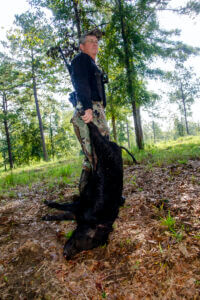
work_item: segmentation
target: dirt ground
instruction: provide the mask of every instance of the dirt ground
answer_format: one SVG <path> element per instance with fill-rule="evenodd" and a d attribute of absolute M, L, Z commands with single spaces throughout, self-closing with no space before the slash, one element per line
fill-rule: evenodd
<path fill-rule="evenodd" d="M 158 299 L 167 300 L 200 299 L 200 161 L 190 161 L 184 165 L 175 164 L 164 167 L 151 168 L 143 165 L 131 166 L 124 166 L 124 194 L 127 203 L 120 210 L 120 214 L 114 225 L 114 229 L 110 236 L 108 245 L 78 254 L 73 260 L 67 261 L 62 256 L 63 246 L 67 238 L 67 233 L 73 230 L 77 224 L 73 222 L 47 222 L 41 221 L 41 217 L 51 209 L 44 206 L 43 201 L 57 199 L 64 201 L 75 192 L 75 186 L 66 185 L 47 188 L 45 182 L 38 183 L 30 187 L 19 187 L 12 190 L 18 197 L 9 199 L 3 196 L 0 203 L 0 299 L 4 300 L 19 299 L 27 300 L 37 299 L 45 300 L 78 299 L 114 299 L 119 300 Z M 162 218 L 169 216 L 169 211 L 171 216 L 176 222 L 172 230 L 162 223 Z"/>

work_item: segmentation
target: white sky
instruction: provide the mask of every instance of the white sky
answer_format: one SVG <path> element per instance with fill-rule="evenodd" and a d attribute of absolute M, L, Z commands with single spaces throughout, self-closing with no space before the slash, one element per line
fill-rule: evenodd
<path fill-rule="evenodd" d="M 30 7 L 28 3 L 24 0 L 0 0 L 0 37 L 1 41 L 5 36 L 5 33 L 9 28 L 12 24 L 14 20 L 14 15 L 16 14 L 20 14 L 29 9 Z"/>
<path fill-rule="evenodd" d="M 200 15 L 194 19 L 190 18 L 187 16 L 178 16 L 168 11 L 169 12 L 159 12 L 159 20 L 162 28 L 169 29 L 173 29 L 177 28 L 181 29 L 181 36 L 177 38 L 190 46 L 200 47 Z M 0 40 L 4 40 L 6 31 L 11 27 L 14 20 L 14 15 L 23 13 L 30 8 L 29 4 L 24 0 L 0 0 Z M 200 56 L 189 59 L 188 65 L 192 66 L 199 77 L 200 75 Z M 200 109 L 199 98 L 193 106 L 193 121 L 200 121 Z M 158 91 L 160 88 L 165 90 L 168 88 L 157 81 L 158 82 L 150 82 L 149 86 L 151 90 Z M 171 6 L 180 6 L 184 4 L 188 0 L 171 0 Z M 176 108 L 170 105 L 166 110 L 166 106 L 163 111 L 163 116 L 168 115 Z M 142 115 L 143 119 L 148 120 L 148 116 L 143 111 Z M 164 67 L 170 69 L 170 65 L 166 66 Z"/>
<path fill-rule="evenodd" d="M 179 16 L 169 11 L 165 12 L 159 12 L 159 21 L 162 28 L 169 30 L 177 28 L 177 29 L 181 29 L 181 35 L 176 38 L 176 39 L 181 41 L 191 46 L 196 47 L 200 47 L 200 15 L 192 19 L 191 17 L 187 16 Z M 154 81 L 149 83 L 149 87 L 151 90 L 159 92 L 160 90 L 163 91 L 159 94 L 163 95 L 163 99 L 167 98 L 164 94 L 169 88 L 169 86 L 158 81 Z M 188 119 L 196 122 L 200 122 L 200 99 L 196 99 L 195 103 L 192 106 L 192 118 Z M 200 56 L 190 58 L 186 64 L 186 66 L 190 66 L 194 68 L 194 70 L 198 77 L 200 76 Z M 165 102 L 160 106 L 163 108 L 161 113 L 166 117 L 168 117 L 172 114 L 177 113 L 177 105 L 168 105 L 167 108 Z M 179 6 L 183 6 L 188 0 L 171 0 L 171 7 Z M 171 64 L 167 65 L 161 62 L 163 68 L 167 70 L 171 70 Z M 143 112 L 142 115 L 142 119 L 148 120 L 147 114 Z M 165 124 L 167 125 L 162 127 L 166 128 L 169 125 Z"/>

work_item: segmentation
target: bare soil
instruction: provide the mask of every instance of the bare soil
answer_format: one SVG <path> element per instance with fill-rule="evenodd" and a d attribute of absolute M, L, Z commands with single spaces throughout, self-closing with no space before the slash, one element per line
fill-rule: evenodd
<path fill-rule="evenodd" d="M 67 261 L 62 256 L 63 246 L 67 238 L 67 233 L 75 228 L 76 224 L 72 222 L 42 222 L 40 218 L 50 210 L 42 204 L 44 200 L 55 200 L 64 201 L 76 192 L 76 186 L 70 185 L 56 186 L 50 190 L 44 182 L 38 183 L 30 187 L 18 187 L 12 190 L 18 197 L 12 198 L 2 197 L 0 204 L 0 299 L 4 300 L 19 299 L 27 300 L 37 299 L 45 300 L 78 299 L 118 299 L 122 300 L 155 299 L 167 300 L 200 299 L 200 161 L 190 161 L 184 165 L 176 164 L 163 167 L 150 168 L 144 165 L 130 166 L 124 166 L 124 194 L 127 203 L 120 210 L 120 214 L 114 225 L 114 229 L 109 238 L 109 244 L 89 251 L 85 251 L 75 256 L 73 260 Z M 171 216 L 176 222 L 173 233 L 167 226 L 162 225 L 162 218 L 169 216 L 169 210 Z"/>

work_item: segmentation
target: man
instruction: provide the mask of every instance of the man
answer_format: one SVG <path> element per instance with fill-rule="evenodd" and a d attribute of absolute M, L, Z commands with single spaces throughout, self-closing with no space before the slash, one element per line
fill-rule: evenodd
<path fill-rule="evenodd" d="M 76 56 L 72 61 L 71 66 L 71 76 L 73 85 L 75 89 L 77 100 L 77 106 L 73 117 L 71 121 L 74 127 L 75 133 L 82 147 L 85 157 L 83 164 L 83 168 L 80 180 L 79 187 L 80 192 L 82 191 L 88 179 L 91 170 L 96 167 L 97 159 L 91 143 L 90 141 L 89 130 L 87 124 L 92 121 L 98 128 L 101 134 L 109 138 L 109 131 L 106 120 L 104 110 L 106 106 L 106 100 L 104 87 L 103 74 L 96 64 L 96 59 L 98 51 L 98 36 L 93 32 L 83 35 L 80 39 L 80 47 L 81 53 Z"/>

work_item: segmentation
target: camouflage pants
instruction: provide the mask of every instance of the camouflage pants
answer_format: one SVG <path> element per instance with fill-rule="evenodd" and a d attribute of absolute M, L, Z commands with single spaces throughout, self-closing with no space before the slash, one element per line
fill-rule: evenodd
<path fill-rule="evenodd" d="M 83 151 L 85 155 L 85 158 L 83 162 L 83 169 L 88 170 L 92 168 L 96 169 L 97 158 L 94 150 L 91 143 L 90 139 L 89 130 L 87 124 L 85 124 L 81 117 L 82 107 L 81 103 L 79 102 L 78 102 L 74 115 L 71 120 L 71 122 L 73 125 L 75 133 L 81 145 Z M 101 102 L 96 102 L 92 101 L 93 107 L 93 122 L 98 128 L 100 132 L 103 136 L 107 136 L 109 139 L 109 131 L 107 123 L 105 116 L 103 105 Z"/>

